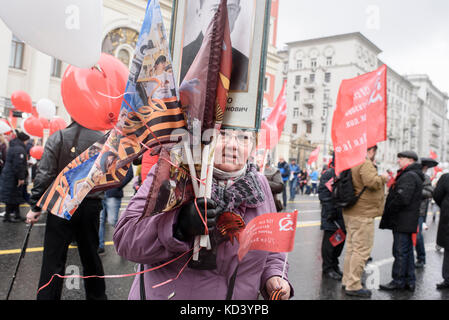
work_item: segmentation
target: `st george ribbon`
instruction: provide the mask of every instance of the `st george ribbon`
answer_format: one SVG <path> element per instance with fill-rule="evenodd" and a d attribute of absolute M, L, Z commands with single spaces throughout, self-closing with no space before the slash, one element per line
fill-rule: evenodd
<path fill-rule="evenodd" d="M 139 156 L 149 148 L 157 146 L 167 146 L 175 144 L 186 128 L 185 117 L 180 105 L 172 67 L 171 56 L 158 0 L 149 0 L 144 20 L 139 37 L 118 121 L 115 127 L 100 140 L 87 149 L 66 166 L 40 199 L 37 205 L 43 210 L 69 220 L 85 197 L 91 192 L 95 192 L 115 186 L 124 178 L 133 160 Z M 117 96 L 124 94 L 117 91 Z"/>

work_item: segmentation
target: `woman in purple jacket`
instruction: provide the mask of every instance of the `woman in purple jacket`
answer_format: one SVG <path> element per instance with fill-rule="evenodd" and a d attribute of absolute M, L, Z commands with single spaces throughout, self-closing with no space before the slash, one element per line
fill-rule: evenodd
<path fill-rule="evenodd" d="M 114 235 L 114 244 L 119 255 L 131 261 L 141 264 L 141 270 L 157 267 L 167 262 L 172 261 L 161 268 L 136 276 L 129 295 L 129 299 L 174 299 L 191 300 L 258 299 L 259 292 L 266 300 L 274 290 L 281 290 L 281 299 L 287 300 L 293 295 L 293 291 L 287 279 L 288 264 L 284 265 L 286 257 L 285 253 L 272 253 L 264 251 L 251 251 L 239 262 L 237 255 L 239 245 L 237 241 L 230 241 L 228 237 L 223 237 L 216 227 L 217 221 L 223 212 L 233 212 L 242 218 L 246 224 L 258 215 L 276 212 L 274 201 L 266 178 L 256 170 L 252 164 L 246 163 L 255 145 L 254 134 L 246 131 L 222 130 L 217 142 L 211 200 L 207 198 L 207 224 L 213 250 L 200 249 L 199 261 L 191 263 L 177 276 L 192 254 L 194 236 L 203 234 L 205 229 L 193 200 L 182 207 L 172 211 L 140 220 L 154 176 L 155 167 L 153 167 L 148 177 L 130 203 L 118 222 Z M 200 197 L 197 201 L 198 210 L 205 216 L 204 199 Z M 189 252 L 178 259 L 184 252 Z"/>

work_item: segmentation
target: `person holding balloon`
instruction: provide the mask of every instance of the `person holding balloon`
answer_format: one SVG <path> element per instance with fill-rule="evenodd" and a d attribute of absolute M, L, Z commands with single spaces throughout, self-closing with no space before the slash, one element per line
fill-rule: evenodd
<path fill-rule="evenodd" d="M 54 274 L 64 274 L 68 248 L 73 239 L 76 240 L 83 267 L 84 276 L 94 275 L 103 276 L 104 272 L 101 260 L 97 252 L 99 243 L 98 233 L 99 227 L 99 215 L 102 208 L 102 193 L 93 193 L 86 197 L 71 220 L 62 219 L 52 214 L 47 214 L 43 257 L 39 284 L 39 288 L 48 283 Z M 41 208 L 37 206 L 38 201 L 57 176 L 71 161 L 103 136 L 103 132 L 87 129 L 74 121 L 67 128 L 59 131 L 49 137 L 45 145 L 44 151 L 36 174 L 30 200 L 31 210 L 27 215 L 27 223 L 36 223 L 41 215 Z M 102 300 L 107 299 L 104 279 L 92 278 L 84 280 L 87 300 Z M 50 284 L 38 293 L 37 300 L 60 300 L 64 281 L 56 277 Z"/>

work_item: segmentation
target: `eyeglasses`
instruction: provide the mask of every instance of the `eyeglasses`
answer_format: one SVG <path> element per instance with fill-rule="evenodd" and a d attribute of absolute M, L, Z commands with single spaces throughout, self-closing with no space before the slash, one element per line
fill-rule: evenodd
<path fill-rule="evenodd" d="M 251 135 L 247 133 L 231 130 L 220 130 L 220 135 L 225 141 L 235 138 L 239 144 L 240 143 L 247 145 L 251 140 Z"/>

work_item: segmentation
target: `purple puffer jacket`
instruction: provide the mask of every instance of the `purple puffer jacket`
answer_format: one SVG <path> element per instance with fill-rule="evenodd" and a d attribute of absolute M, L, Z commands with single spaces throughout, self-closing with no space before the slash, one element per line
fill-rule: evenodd
<path fill-rule="evenodd" d="M 234 240 L 234 245 L 227 241 L 217 247 L 217 270 L 197 270 L 186 267 L 178 279 L 156 288 L 151 287 L 170 279 L 175 278 L 188 259 L 191 253 L 159 269 L 144 273 L 146 298 L 150 300 L 162 299 L 199 300 L 225 300 L 229 282 L 238 264 L 238 269 L 232 299 L 239 300 L 252 300 L 257 299 L 259 290 L 266 299 L 265 283 L 271 276 L 281 276 L 286 255 L 282 253 L 271 253 L 263 251 L 250 251 L 239 264 L 237 252 L 239 247 L 238 242 Z M 180 241 L 173 237 L 173 226 L 176 221 L 179 209 L 147 218 L 138 221 L 144 209 L 147 195 L 153 180 L 155 167 L 153 167 L 148 177 L 130 202 L 127 208 L 120 217 L 113 236 L 115 247 L 119 255 L 133 262 L 144 264 L 145 270 L 167 262 L 179 256 L 191 248 L 193 244 Z M 246 223 L 259 215 L 276 211 L 269 185 L 264 175 L 258 174 L 259 180 L 267 199 L 259 207 L 253 208 L 240 207 L 240 212 Z M 136 276 L 130 291 L 129 300 L 140 300 L 140 275 Z M 287 279 L 288 262 L 285 276 Z M 293 296 L 293 288 L 290 295 Z"/>

